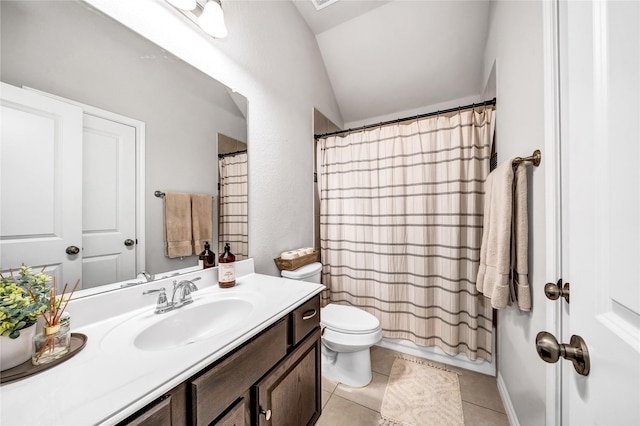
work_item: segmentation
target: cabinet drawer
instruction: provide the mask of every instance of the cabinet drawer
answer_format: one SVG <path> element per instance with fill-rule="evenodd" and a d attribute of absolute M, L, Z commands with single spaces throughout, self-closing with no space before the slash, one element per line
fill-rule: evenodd
<path fill-rule="evenodd" d="M 135 426 L 171 426 L 171 397 L 167 396 L 153 404 L 142 412 L 128 419 L 120 425 Z"/>
<path fill-rule="evenodd" d="M 274 365 L 278 363 L 286 354 L 287 348 L 287 319 L 282 319 L 271 328 L 226 358 L 208 371 L 191 381 L 190 386 L 191 388 L 193 423 L 197 425 L 208 425 L 222 413 Z"/>
<path fill-rule="evenodd" d="M 218 421 L 215 424 L 215 426 L 244 426 L 248 424 L 245 421 L 245 413 L 247 408 L 244 397 L 241 400 L 237 402 L 231 410 Z"/>
<path fill-rule="evenodd" d="M 296 345 L 318 325 L 320 320 L 320 296 L 316 296 L 295 310 L 292 314 L 292 345 Z"/>

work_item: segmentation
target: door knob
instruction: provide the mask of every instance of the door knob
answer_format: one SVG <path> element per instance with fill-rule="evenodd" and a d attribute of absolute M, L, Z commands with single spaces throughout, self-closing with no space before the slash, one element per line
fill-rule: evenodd
<path fill-rule="evenodd" d="M 551 283 L 547 283 L 544 288 L 544 292 L 547 298 L 551 300 L 556 300 L 563 297 L 567 303 L 569 303 L 570 283 L 565 283 L 563 286 L 562 279 L 559 279 L 557 284 Z"/>
<path fill-rule="evenodd" d="M 76 246 L 71 245 L 73 246 L 68 246 L 65 251 L 68 255 L 77 255 L 80 251 L 80 249 Z"/>
<path fill-rule="evenodd" d="M 134 245 L 135 243 L 135 241 L 131 239 L 127 239 L 124 241 L 124 245 L 128 247 L 130 247 Z"/>
<path fill-rule="evenodd" d="M 558 361 L 560 357 L 572 361 L 574 367 L 577 373 L 581 375 L 588 376 L 590 369 L 590 358 L 586 344 L 580 336 L 572 335 L 569 344 L 559 344 L 556 338 L 551 334 L 547 332 L 539 332 L 536 337 L 536 350 L 541 359 L 549 363 L 554 363 Z"/>

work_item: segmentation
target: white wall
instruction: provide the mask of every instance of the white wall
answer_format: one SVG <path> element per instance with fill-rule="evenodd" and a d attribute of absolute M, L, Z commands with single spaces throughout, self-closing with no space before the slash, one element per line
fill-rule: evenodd
<path fill-rule="evenodd" d="M 535 149 L 542 149 L 542 162 L 539 168 L 529 167 L 529 278 L 532 290 L 533 306 L 531 313 L 521 313 L 514 305 L 498 312 L 497 370 L 508 398 L 508 409 L 512 421 L 525 425 L 540 425 L 545 423 L 546 365 L 538 356 L 535 349 L 535 335 L 546 328 L 546 301 L 543 290 L 546 272 L 545 249 L 545 161 L 544 142 L 542 2 L 498 0 L 492 3 L 490 29 L 485 52 L 485 70 L 486 92 L 494 91 L 492 71 L 495 65 L 495 90 L 497 98 L 496 138 L 499 164 L 513 157 L 531 155 Z"/>
<path fill-rule="evenodd" d="M 216 136 L 218 132 L 244 141 L 247 137 L 246 121 L 233 102 L 224 86 L 153 45 L 147 40 L 78 2 L 64 2 L 2 1 L 2 50 L 1 81 L 17 86 L 27 86 L 136 119 L 145 123 L 146 139 L 146 214 L 146 270 L 156 273 L 197 265 L 197 258 L 171 259 L 164 256 L 163 228 L 163 202 L 152 194 L 156 190 L 217 194 L 217 153 Z"/>
<path fill-rule="evenodd" d="M 248 98 L 249 200 L 249 255 L 255 259 L 256 272 L 275 275 L 279 273 L 272 260 L 283 251 L 313 244 L 313 134 L 312 119 L 314 106 L 338 125 L 342 120 L 314 37 L 291 2 L 285 1 L 225 1 L 224 8 L 229 35 L 225 40 L 213 40 L 163 2 L 150 0 L 138 0 L 134 2 L 117 2 L 110 0 L 87 0 L 95 6 Z"/>

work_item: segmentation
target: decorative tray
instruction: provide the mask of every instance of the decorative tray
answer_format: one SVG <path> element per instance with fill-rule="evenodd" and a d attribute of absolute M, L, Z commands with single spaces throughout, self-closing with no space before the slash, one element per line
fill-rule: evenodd
<path fill-rule="evenodd" d="M 49 363 L 36 366 L 33 365 L 31 359 L 28 360 L 21 364 L 9 369 L 0 372 L 0 383 L 7 383 L 13 381 L 22 379 L 39 373 L 63 362 L 74 356 L 84 348 L 88 339 L 87 336 L 81 333 L 71 333 L 70 351 L 66 355 L 56 360 Z"/>
<path fill-rule="evenodd" d="M 305 265 L 318 261 L 319 257 L 319 251 L 315 250 L 315 251 L 309 254 L 305 255 L 292 259 L 283 259 L 280 257 L 274 259 L 274 263 L 275 262 L 279 270 L 294 270 L 299 268 Z"/>

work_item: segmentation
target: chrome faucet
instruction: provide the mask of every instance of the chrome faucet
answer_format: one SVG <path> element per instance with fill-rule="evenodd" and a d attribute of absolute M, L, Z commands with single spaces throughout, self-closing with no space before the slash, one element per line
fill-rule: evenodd
<path fill-rule="evenodd" d="M 151 274 L 145 271 L 142 271 L 137 274 L 136 278 L 144 280 L 144 282 L 149 282 L 153 280 L 153 278 Z"/>
<path fill-rule="evenodd" d="M 182 280 L 177 285 L 174 279 L 174 286 L 171 304 L 174 308 L 178 308 L 185 305 L 193 302 L 191 295 L 192 292 L 198 290 L 198 288 L 192 281 L 188 280 Z M 176 295 L 180 298 L 176 301 Z"/>
<path fill-rule="evenodd" d="M 154 314 L 160 314 L 168 312 L 193 302 L 191 295 L 191 293 L 198 290 L 198 288 L 191 280 L 184 280 L 179 283 L 175 280 L 173 282 L 173 292 L 171 302 L 168 301 L 165 288 L 144 291 L 143 295 L 155 293 L 159 293 Z M 193 281 L 200 279 L 200 277 L 196 277 Z M 176 302 L 176 295 L 178 295 L 178 299 Z"/>

